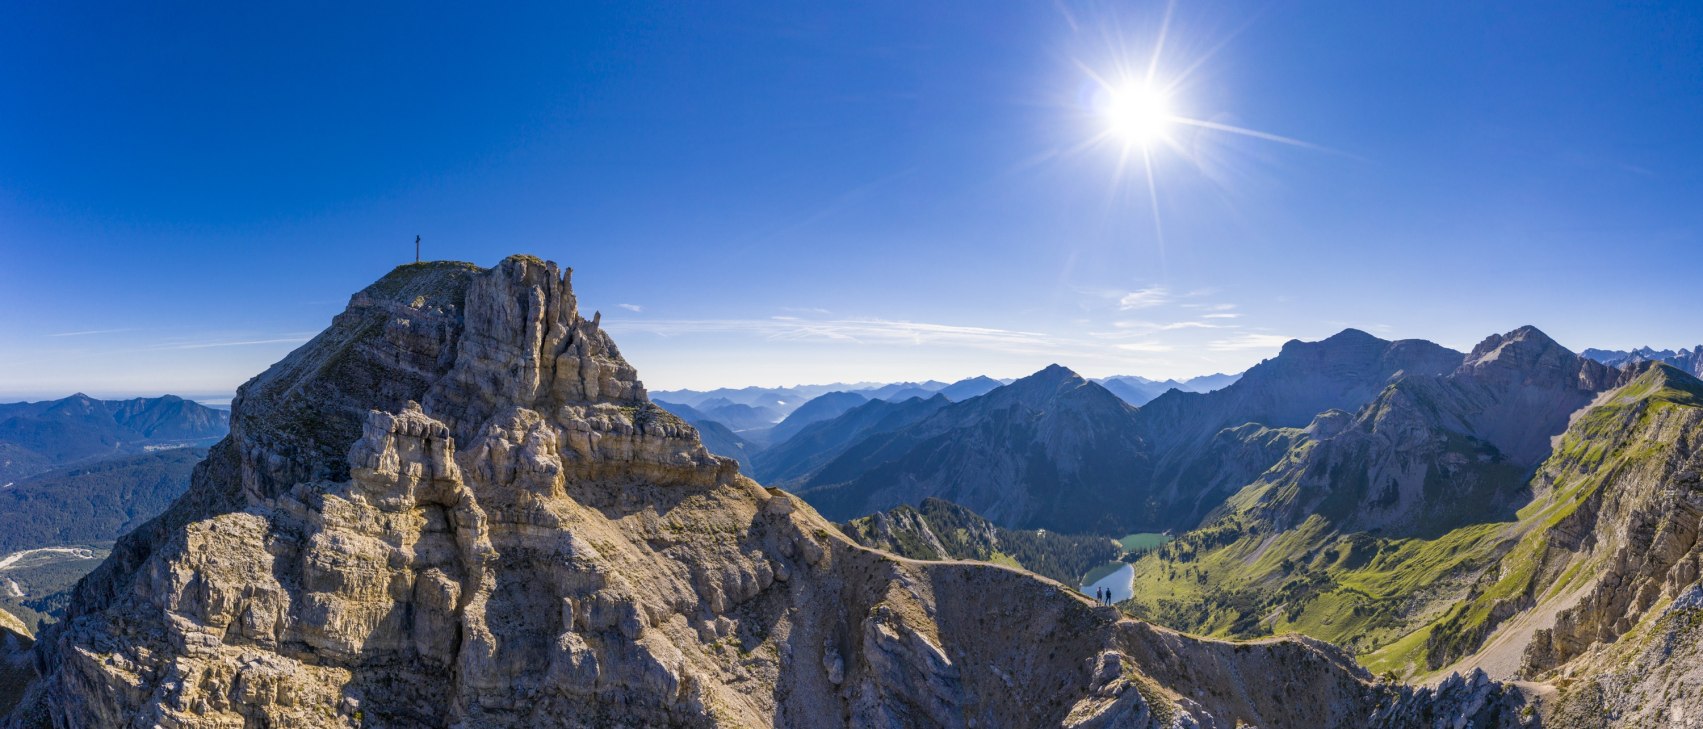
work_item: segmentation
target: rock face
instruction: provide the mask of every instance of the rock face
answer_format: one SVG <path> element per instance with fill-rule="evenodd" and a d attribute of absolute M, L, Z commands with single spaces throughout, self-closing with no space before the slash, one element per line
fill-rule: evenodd
<path fill-rule="evenodd" d="M 232 432 L 197 470 L 191 489 L 167 513 L 123 540 L 108 561 L 81 585 L 64 621 L 45 632 L 35 650 L 41 677 L 11 721 L 14 726 L 94 727 L 1066 726 L 1414 726 L 1420 716 L 1478 726 L 1517 725 L 1518 696 L 1489 683 L 1432 695 L 1374 681 L 1337 650 L 1311 642 L 1213 643 L 1128 620 L 1028 573 L 986 565 L 914 562 L 854 545 L 797 499 L 759 487 L 704 450 L 690 426 L 647 402 L 643 386 L 596 321 L 581 317 L 567 280 L 552 263 L 516 256 L 487 271 L 463 264 L 405 265 L 359 294 L 325 332 L 243 387 L 234 405 Z"/>
<path fill-rule="evenodd" d="M 1554 523 L 1535 553 L 1537 576 L 1529 593 L 1551 618 L 1535 629 L 1524 649 L 1521 673 L 1532 676 L 1604 675 L 1605 687 L 1613 684 L 1657 686 L 1669 694 L 1675 685 L 1697 685 L 1703 668 L 1685 651 L 1677 651 L 1676 637 L 1694 630 L 1700 613 L 1698 580 L 1703 574 L 1703 407 L 1703 383 L 1666 365 L 1645 363 L 1639 376 L 1582 415 L 1534 481 L 1540 491 L 1538 503 Z M 1703 717 L 1703 700 L 1682 690 L 1669 702 Z M 1626 698 L 1618 691 L 1606 689 L 1609 701 Z M 1661 667 L 1664 681 L 1651 680 L 1655 669 Z"/>
<path fill-rule="evenodd" d="M 659 406 L 684 420 L 696 429 L 703 445 L 716 455 L 733 458 L 744 471 L 750 468 L 752 453 L 760 448 L 757 444 L 742 437 L 724 424 L 710 418 L 694 408 L 685 405 L 653 401 Z"/>
<path fill-rule="evenodd" d="M 0 717 L 12 711 L 27 690 L 35 675 L 29 651 L 34 644 L 30 629 L 18 618 L 6 611 L 0 610 Z"/>

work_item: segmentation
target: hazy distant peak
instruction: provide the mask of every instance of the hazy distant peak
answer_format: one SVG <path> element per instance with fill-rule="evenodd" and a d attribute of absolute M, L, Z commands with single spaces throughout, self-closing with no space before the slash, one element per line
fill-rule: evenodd
<path fill-rule="evenodd" d="M 1658 350 L 1648 345 L 1631 350 L 1586 349 L 1580 354 L 1585 357 L 1612 367 L 1623 367 L 1649 361 L 1660 361 L 1695 376 L 1703 375 L 1703 344 L 1689 349 L 1682 347 L 1677 350 Z"/>

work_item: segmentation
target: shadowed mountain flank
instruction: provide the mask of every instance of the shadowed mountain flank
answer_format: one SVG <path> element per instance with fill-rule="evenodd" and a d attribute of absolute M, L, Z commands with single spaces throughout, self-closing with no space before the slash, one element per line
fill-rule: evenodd
<path fill-rule="evenodd" d="M 1389 342 L 1355 330 L 1347 330 L 1317 343 L 1289 342 L 1278 356 L 1259 364 L 1223 388 L 1203 393 L 1171 389 L 1137 409 L 1111 391 L 1056 365 L 970 400 L 951 404 L 911 423 L 857 435 L 832 449 L 813 448 L 801 437 L 755 459 L 759 475 L 796 489 L 828 516 L 847 519 L 936 496 L 963 505 L 1003 526 L 1109 534 L 1188 529 L 1281 459 L 1315 415 L 1333 409 L 1355 411 L 1378 396 L 1392 382 L 1410 376 L 1442 376 L 1462 366 L 1462 354 L 1418 340 Z"/>

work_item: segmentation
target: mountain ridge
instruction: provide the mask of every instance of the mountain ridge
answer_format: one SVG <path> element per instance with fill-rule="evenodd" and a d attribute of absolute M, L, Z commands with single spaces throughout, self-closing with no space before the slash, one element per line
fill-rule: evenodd
<path fill-rule="evenodd" d="M 800 501 L 740 477 L 735 462 L 709 455 L 685 422 L 655 406 L 596 318 L 582 318 L 565 272 L 537 258 L 516 255 L 489 270 L 455 262 L 405 265 L 356 295 L 328 329 L 238 390 L 230 433 L 197 469 L 189 491 L 161 516 L 120 541 L 111 558 L 79 585 L 65 621 L 50 627 L 33 649 L 42 672 L 9 724 L 101 726 L 148 722 L 188 727 L 247 725 L 379 726 L 781 725 L 1228 726 L 1242 724 L 1399 727 L 1437 714 L 1493 726 L 1520 726 L 1521 695 L 1480 675 L 1421 689 L 1378 682 L 1328 645 L 1294 639 L 1236 645 L 1197 640 L 1129 619 L 1030 573 L 982 564 L 913 561 L 857 546 Z"/>
<path fill-rule="evenodd" d="M 977 398 L 947 405 L 927 418 L 899 430 L 874 435 L 827 464 L 799 488 L 800 494 L 832 518 L 849 518 L 934 496 L 958 503 L 1000 524 L 1027 528 L 1074 523 L 1081 531 L 1096 531 L 1091 519 L 1075 522 L 1076 517 L 1104 513 L 1133 495 L 1108 486 L 1144 469 L 1139 442 L 1127 439 L 1133 431 L 1134 409 L 1101 386 L 1056 363 Z M 1080 487 L 1090 482 L 1105 490 L 1090 495 Z"/>

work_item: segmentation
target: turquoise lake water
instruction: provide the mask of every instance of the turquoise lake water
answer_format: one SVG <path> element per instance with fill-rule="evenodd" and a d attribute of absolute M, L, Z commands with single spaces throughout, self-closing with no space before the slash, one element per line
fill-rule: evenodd
<path fill-rule="evenodd" d="M 1112 600 L 1115 602 L 1129 599 L 1132 595 L 1133 566 L 1119 563 L 1120 567 L 1109 574 L 1091 583 L 1082 584 L 1081 591 L 1085 594 L 1093 596 L 1097 588 L 1110 588 L 1112 592 Z"/>

